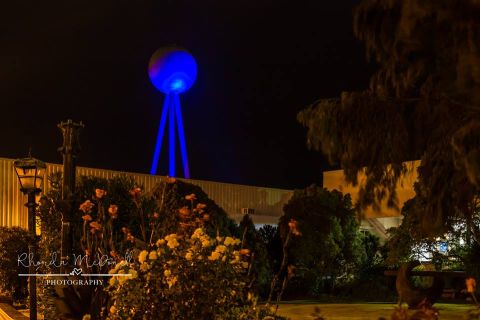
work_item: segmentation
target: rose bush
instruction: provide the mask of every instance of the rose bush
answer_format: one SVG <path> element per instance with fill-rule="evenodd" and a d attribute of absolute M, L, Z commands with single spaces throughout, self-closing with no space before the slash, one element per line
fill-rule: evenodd
<path fill-rule="evenodd" d="M 121 262 L 109 272 L 116 275 L 111 278 L 108 290 L 113 302 L 108 311 L 108 320 L 126 319 L 251 319 L 260 318 L 262 310 L 256 306 L 256 299 L 251 290 L 249 274 L 250 263 L 249 250 L 241 249 L 239 239 L 231 237 L 211 237 L 201 228 L 197 228 L 191 236 L 171 234 L 157 241 L 155 245 L 148 250 L 141 251 L 134 263 Z"/>

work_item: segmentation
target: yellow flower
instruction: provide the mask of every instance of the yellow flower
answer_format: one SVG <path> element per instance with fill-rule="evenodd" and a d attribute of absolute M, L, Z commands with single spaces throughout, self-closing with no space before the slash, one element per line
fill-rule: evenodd
<path fill-rule="evenodd" d="M 192 239 L 196 239 L 203 235 L 203 229 L 201 228 L 197 228 L 194 232 L 191 237 Z"/>
<path fill-rule="evenodd" d="M 140 270 L 144 272 L 148 271 L 150 268 L 150 266 L 146 263 L 142 263 L 140 266 Z"/>
<path fill-rule="evenodd" d="M 158 256 L 156 251 L 151 251 L 149 254 L 148 258 L 151 260 L 155 260 L 159 257 Z"/>
<path fill-rule="evenodd" d="M 233 245 L 235 243 L 235 239 L 231 237 L 226 237 L 224 243 L 225 246 Z"/>
<path fill-rule="evenodd" d="M 159 239 L 156 243 L 156 244 L 158 247 L 164 244 L 165 244 L 166 241 L 163 239 Z"/>
<path fill-rule="evenodd" d="M 117 280 L 116 277 L 111 277 L 109 281 L 109 285 L 111 286 L 115 286 L 113 285 L 117 284 Z"/>
<path fill-rule="evenodd" d="M 89 314 L 85 314 L 82 319 L 83 320 L 91 320 L 91 315 Z"/>
<path fill-rule="evenodd" d="M 224 256 L 222 258 L 222 262 L 225 262 L 227 258 L 228 257 Z"/>
<path fill-rule="evenodd" d="M 130 268 L 129 273 L 131 276 L 130 275 L 129 279 L 134 279 L 138 277 L 138 274 L 136 270 L 132 269 L 131 270 Z"/>
<path fill-rule="evenodd" d="M 217 252 L 223 253 L 227 250 L 226 246 L 222 245 L 218 245 L 215 250 Z"/>
<path fill-rule="evenodd" d="M 148 255 L 148 251 L 144 250 L 139 254 L 138 259 L 140 263 L 144 263 L 146 260 Z"/>
<path fill-rule="evenodd" d="M 164 272 L 164 276 L 169 277 L 171 275 L 171 271 L 168 269 L 167 268 Z"/>
<path fill-rule="evenodd" d="M 127 279 L 127 277 L 125 276 L 118 276 L 117 279 L 120 285 L 122 285 Z M 124 274 L 126 273 L 122 270 L 120 270 L 116 273 L 120 274 Z"/>
<path fill-rule="evenodd" d="M 167 246 L 172 249 L 173 249 L 179 246 L 179 244 L 177 240 L 176 239 L 172 239 L 167 242 Z"/>
<path fill-rule="evenodd" d="M 209 255 L 208 260 L 214 261 L 215 260 L 219 259 L 220 255 L 220 253 L 215 251 L 213 252 L 212 252 L 210 256 Z"/>
<path fill-rule="evenodd" d="M 202 241 L 202 247 L 205 248 L 210 246 L 211 244 L 212 243 L 208 240 L 204 239 Z"/>
<path fill-rule="evenodd" d="M 172 277 L 168 279 L 167 278 L 167 282 L 170 289 L 177 281 L 177 278 L 176 277 Z"/>
<path fill-rule="evenodd" d="M 107 273 L 111 274 L 115 274 L 119 271 L 118 270 L 124 266 L 125 266 L 129 264 L 124 260 L 121 261 L 115 265 L 116 266 Z"/>
<path fill-rule="evenodd" d="M 176 239 L 177 237 L 177 235 L 173 233 L 171 234 L 170 234 L 164 237 L 165 240 L 168 241 L 171 239 Z"/>
<path fill-rule="evenodd" d="M 187 252 L 185 256 L 186 260 L 190 260 L 188 261 L 192 260 L 193 256 L 191 252 Z"/>
<path fill-rule="evenodd" d="M 217 236 L 216 238 L 217 242 L 222 242 L 223 241 L 223 237 Z"/>
<path fill-rule="evenodd" d="M 247 268 L 249 267 L 249 263 L 247 262 L 242 262 L 242 267 L 246 269 Z"/>
<path fill-rule="evenodd" d="M 116 311 L 116 307 L 113 305 L 112 305 L 109 311 L 110 311 L 111 314 L 114 314 Z"/>

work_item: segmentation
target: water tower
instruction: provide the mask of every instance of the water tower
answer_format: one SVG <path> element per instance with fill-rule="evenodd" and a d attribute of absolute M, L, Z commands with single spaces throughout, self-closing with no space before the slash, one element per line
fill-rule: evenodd
<path fill-rule="evenodd" d="M 183 173 L 185 178 L 190 178 L 187 153 L 180 101 L 180 94 L 188 90 L 194 84 L 197 74 L 197 65 L 192 55 L 184 49 L 177 47 L 165 47 L 157 50 L 152 56 L 149 63 L 149 76 L 152 83 L 158 90 L 165 94 L 160 122 L 154 152 L 150 174 L 155 175 L 157 171 L 160 153 L 168 119 L 168 154 L 169 164 L 168 175 L 172 177 L 176 177 L 175 162 L 175 149 L 176 131 L 178 132 L 180 151 L 183 167 Z"/>

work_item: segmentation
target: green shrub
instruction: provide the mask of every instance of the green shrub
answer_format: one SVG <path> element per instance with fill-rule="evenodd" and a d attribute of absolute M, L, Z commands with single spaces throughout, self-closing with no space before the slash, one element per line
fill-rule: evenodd
<path fill-rule="evenodd" d="M 28 294 L 27 287 L 27 277 L 21 277 L 17 274 L 24 273 L 28 273 L 28 268 L 18 262 L 19 255 L 24 254 L 28 254 L 28 246 L 31 240 L 29 233 L 26 230 L 19 227 L 0 227 L 0 277 L 3 281 L 0 281 L 0 289 L 11 295 L 14 301 L 20 301 L 26 298 Z"/>

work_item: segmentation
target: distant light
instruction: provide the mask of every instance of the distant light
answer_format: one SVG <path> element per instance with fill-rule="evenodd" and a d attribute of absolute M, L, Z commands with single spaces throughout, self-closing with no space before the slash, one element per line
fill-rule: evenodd
<path fill-rule="evenodd" d="M 170 91 L 175 92 L 183 92 L 186 86 L 186 84 L 184 80 L 177 78 L 171 81 L 169 85 L 170 89 Z"/>

